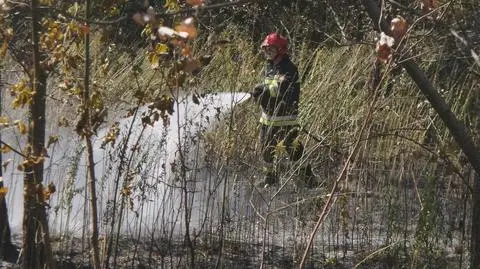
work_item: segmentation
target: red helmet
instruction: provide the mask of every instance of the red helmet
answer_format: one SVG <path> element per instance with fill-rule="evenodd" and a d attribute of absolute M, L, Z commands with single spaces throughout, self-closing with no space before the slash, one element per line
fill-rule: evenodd
<path fill-rule="evenodd" d="M 261 49 L 262 48 L 266 46 L 273 46 L 277 48 L 279 54 L 281 55 L 286 53 L 287 51 L 288 41 L 286 38 L 275 32 L 270 34 L 269 34 L 264 40 L 261 45 Z"/>

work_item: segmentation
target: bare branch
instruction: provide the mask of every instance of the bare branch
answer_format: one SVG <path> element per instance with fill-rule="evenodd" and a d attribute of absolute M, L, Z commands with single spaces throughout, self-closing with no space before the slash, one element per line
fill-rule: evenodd
<path fill-rule="evenodd" d="M 480 174 L 480 153 L 474 143 L 471 136 L 463 123 L 459 121 L 448 105 L 438 92 L 423 70 L 411 59 L 402 60 L 401 64 L 410 76 L 438 114 L 449 130 L 457 143 L 466 155 L 469 162 L 476 172 Z M 381 18 L 380 10 L 372 0 L 363 0 L 363 3 L 372 21 L 379 23 L 381 31 L 391 35 L 389 24 L 385 20 Z"/>
<path fill-rule="evenodd" d="M 207 10 L 217 9 L 230 6 L 235 6 L 244 4 L 248 4 L 259 1 L 257 0 L 238 0 L 238 1 L 222 3 L 212 5 L 195 7 L 182 9 L 177 11 L 169 12 L 169 11 L 157 13 L 154 15 L 157 17 L 165 17 L 172 16 L 185 13 L 202 11 Z M 60 10 L 56 9 L 54 11 L 66 18 L 73 19 L 83 22 L 86 22 L 90 24 L 99 25 L 115 25 L 130 18 L 127 16 L 122 16 L 114 20 L 87 20 L 84 18 L 67 14 L 66 14 Z"/>
<path fill-rule="evenodd" d="M 17 150 L 13 147 L 7 143 L 3 141 L 0 140 L 0 144 L 4 145 L 5 146 L 11 150 L 15 153 L 22 157 L 26 159 L 28 157 L 22 153 L 21 152 Z"/>

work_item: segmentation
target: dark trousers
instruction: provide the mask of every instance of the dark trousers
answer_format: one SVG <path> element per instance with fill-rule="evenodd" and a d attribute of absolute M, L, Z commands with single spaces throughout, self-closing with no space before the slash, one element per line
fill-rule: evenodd
<path fill-rule="evenodd" d="M 272 166 L 274 162 L 276 153 L 280 150 L 277 147 L 281 141 L 285 149 L 288 154 L 291 161 L 297 161 L 301 158 L 303 154 L 304 148 L 303 144 L 297 139 L 299 135 L 299 126 L 285 126 L 279 127 L 264 125 L 262 123 L 260 131 L 260 140 L 263 160 L 268 166 Z"/>

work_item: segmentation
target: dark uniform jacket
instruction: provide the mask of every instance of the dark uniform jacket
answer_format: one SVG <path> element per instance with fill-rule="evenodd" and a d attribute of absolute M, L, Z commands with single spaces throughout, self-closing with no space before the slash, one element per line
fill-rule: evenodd
<path fill-rule="evenodd" d="M 260 119 L 260 123 L 270 126 L 288 126 L 297 125 L 300 87 L 298 71 L 297 67 L 292 62 L 287 55 L 284 55 L 282 59 L 276 65 L 271 61 L 268 62 L 264 72 L 265 79 L 262 86 L 263 88 L 262 94 L 257 99 L 259 102 L 262 109 L 262 115 Z"/>

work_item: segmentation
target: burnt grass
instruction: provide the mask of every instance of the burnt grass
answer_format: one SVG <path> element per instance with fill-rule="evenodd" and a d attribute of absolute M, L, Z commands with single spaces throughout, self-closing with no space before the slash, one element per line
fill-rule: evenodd
<path fill-rule="evenodd" d="M 444 201 L 455 201 L 457 189 L 450 189 L 448 184 L 437 184 L 433 186 L 427 182 L 406 180 L 391 189 L 380 189 L 370 188 L 368 192 L 342 190 L 349 195 L 339 195 L 337 201 L 317 234 L 305 268 L 332 269 L 381 269 L 430 268 L 434 269 L 465 268 L 468 261 L 468 242 L 460 241 L 462 233 L 468 239 L 468 232 L 465 228 L 452 230 L 447 224 L 450 219 L 457 220 L 459 209 Z M 331 182 L 325 182 L 317 188 L 309 189 L 299 184 L 287 184 L 283 191 L 270 204 L 271 213 L 266 213 L 265 203 L 258 196 L 268 197 L 277 191 L 277 187 L 255 189 L 247 187 L 237 192 L 239 197 L 231 198 L 247 208 L 254 207 L 253 211 L 232 210 L 223 220 L 223 228 L 218 227 L 219 220 L 208 220 L 212 228 L 199 231 L 191 230 L 191 247 L 181 234 L 162 237 L 157 234 L 140 239 L 122 235 L 114 245 L 109 261 L 109 268 L 192 268 L 191 257 L 193 248 L 195 268 L 260 268 L 263 259 L 263 268 L 280 269 L 297 268 L 312 229 L 325 202 Z M 76 268 L 82 269 L 93 268 L 90 258 L 89 234 L 82 237 L 55 237 L 51 239 L 54 257 L 59 269 Z M 0 268 L 20 268 L 20 264 L 4 262 Z M 420 193 L 423 200 L 424 211 L 415 201 Z M 105 238 L 100 238 L 101 254 L 105 253 Z M 270 217 L 267 228 L 263 224 L 261 215 Z M 14 238 L 15 245 L 21 246 L 21 239 L 17 234 Z M 297 207 L 292 206 L 278 212 L 274 210 L 300 202 Z M 437 213 L 434 219 L 423 211 Z"/>

